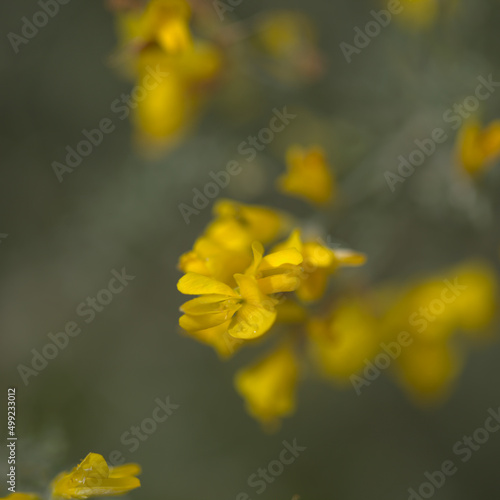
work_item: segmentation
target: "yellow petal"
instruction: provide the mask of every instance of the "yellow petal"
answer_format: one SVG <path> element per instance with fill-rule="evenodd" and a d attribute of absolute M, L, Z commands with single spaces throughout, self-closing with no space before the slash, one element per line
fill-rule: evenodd
<path fill-rule="evenodd" d="M 298 265 L 302 263 L 303 259 L 302 255 L 299 251 L 294 248 L 289 248 L 272 253 L 265 256 L 261 265 L 260 270 L 264 271 L 269 269 L 276 268 L 285 264 Z"/>
<path fill-rule="evenodd" d="M 109 478 L 113 478 L 117 477 L 136 476 L 142 474 L 142 469 L 140 465 L 135 463 L 126 464 L 110 468 Z"/>
<path fill-rule="evenodd" d="M 287 273 L 285 272 L 257 279 L 259 288 L 264 294 L 268 295 L 287 292 L 292 292 L 298 289 L 302 283 L 301 278 L 297 274 L 293 272 Z"/>
<path fill-rule="evenodd" d="M 237 339 L 229 335 L 228 331 L 230 320 L 220 325 L 215 327 L 189 332 L 189 335 L 202 342 L 213 347 L 221 358 L 226 359 L 233 355 L 245 342 L 245 340 Z"/>
<path fill-rule="evenodd" d="M 214 314 L 230 310 L 238 304 L 238 299 L 232 298 L 228 299 L 227 296 L 221 295 L 205 295 L 191 300 L 183 304 L 180 309 L 184 313 L 192 315 L 197 315 Z"/>
<path fill-rule="evenodd" d="M 36 494 L 32 493 L 28 493 L 14 492 L 15 493 L 11 493 L 5 497 L 0 498 L 0 500 L 41 500 L 39 496 Z"/>
<path fill-rule="evenodd" d="M 95 496 L 109 496 L 125 493 L 140 486 L 140 481 L 134 475 L 140 472 L 140 467 L 135 464 L 129 464 L 113 469 L 110 470 L 105 460 L 101 455 L 94 453 L 89 453 L 83 461 L 69 473 L 61 473 L 54 480 L 52 484 L 52 495 L 55 497 L 83 499 Z"/>
<path fill-rule="evenodd" d="M 213 294 L 224 295 L 228 297 L 237 297 L 237 295 L 232 288 L 225 284 L 209 277 L 193 273 L 188 273 L 179 280 L 177 287 L 181 293 L 189 295 L 194 295 Z"/>
<path fill-rule="evenodd" d="M 233 318 L 230 326 L 228 332 L 232 336 L 241 339 L 254 339 L 259 337 L 268 332 L 275 322 L 277 313 L 275 309 L 269 309 L 261 305 L 248 304 L 244 304 L 237 312 Z"/>
<path fill-rule="evenodd" d="M 196 315 L 191 315 L 185 314 L 179 318 L 179 325 L 184 329 L 188 331 L 193 331 L 211 328 L 224 323 L 230 319 L 241 306 L 242 305 L 237 305 L 235 308 L 227 311 L 214 314 Z"/>
<path fill-rule="evenodd" d="M 245 400 L 247 409 L 250 414 L 267 426 L 276 425 L 282 417 L 289 415 L 295 410 L 295 393 L 298 376 L 298 364 L 292 348 L 289 344 L 284 344 L 277 349 L 256 363 L 238 372 L 235 378 L 235 387 Z"/>

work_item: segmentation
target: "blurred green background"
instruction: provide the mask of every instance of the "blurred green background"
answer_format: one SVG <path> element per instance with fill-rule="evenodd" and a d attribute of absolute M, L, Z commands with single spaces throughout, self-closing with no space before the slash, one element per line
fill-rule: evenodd
<path fill-rule="evenodd" d="M 91 450 L 107 457 L 115 449 L 143 467 L 142 488 L 129 496 L 151 500 L 235 499 L 241 491 L 253 498 L 290 500 L 297 493 L 304 499 L 403 499 L 424 480 L 424 472 L 437 470 L 452 453 L 454 443 L 483 424 L 489 407 L 499 407 L 500 344 L 494 343 L 472 351 L 451 397 L 433 410 L 420 409 L 385 375 L 358 397 L 353 390 L 339 390 L 312 375 L 300 385 L 298 410 L 275 435 L 268 435 L 248 416 L 231 380 L 235 370 L 256 356 L 251 349 L 224 363 L 208 348 L 179 333 L 177 322 L 182 297 L 176 290 L 178 256 L 189 248 L 211 218 L 207 209 L 186 226 L 177 205 L 191 202 L 193 187 L 202 188 L 211 172 L 238 158 L 238 143 L 268 124 L 273 108 L 287 106 L 298 118 L 222 193 L 226 197 L 284 208 L 325 227 L 328 235 L 369 256 L 362 276 L 374 283 L 400 280 L 446 268 L 468 257 L 484 257 L 498 269 L 500 169 L 493 169 L 481 184 L 473 186 L 453 183 L 453 137 L 392 194 L 383 176 L 387 170 L 396 171 L 398 155 L 410 153 L 414 139 L 428 137 L 446 109 L 473 92 L 478 75 L 500 77 L 499 40 L 500 4 L 492 0 L 463 1 L 457 15 L 424 34 L 413 34 L 392 23 L 348 65 L 338 47 L 341 42 L 353 43 L 354 29 L 370 20 L 370 10 L 385 5 L 371 1 L 244 1 L 235 10 L 233 19 L 245 20 L 276 7 L 305 12 L 316 24 L 326 72 L 317 82 L 298 87 L 269 81 L 256 70 L 239 76 L 253 91 L 252 107 L 248 105 L 248 89 L 214 97 L 195 132 L 166 156 L 147 160 L 133 147 L 130 122 L 115 120 L 118 128 L 60 184 L 50 164 L 64 159 L 66 146 L 80 142 L 82 129 L 95 127 L 102 118 L 113 116 L 109 105 L 133 85 L 120 77 L 112 63 L 116 40 L 113 17 L 100 0 L 71 2 L 15 55 L 6 34 L 20 31 L 23 18 L 39 9 L 34 1 L 18 0 L 1 4 L 0 78 L 1 233 L 9 235 L 0 243 L 0 322 L 2 331 L 1 370 L 3 387 L 18 387 L 18 490 L 44 488 L 57 472 L 73 466 Z M 342 195 L 336 211 L 319 216 L 302 203 L 277 194 L 272 183 L 283 171 L 283 154 L 291 142 L 324 146 L 339 176 Z M 500 434 L 495 435 L 434 494 L 435 500 L 490 499 L 500 495 L 498 464 Z M 16 368 L 31 363 L 31 349 L 42 349 L 50 332 L 57 333 L 72 319 L 82 325 L 82 333 L 25 387 Z M 78 304 L 107 286 L 112 270 L 124 268 L 136 278 L 87 326 L 75 311 Z M 308 447 L 261 496 L 246 484 L 248 477 L 280 454 L 283 439 Z M 134 453 L 121 443 L 121 434 L 151 415 L 157 397 L 181 405 Z M 482 114 L 488 120 L 499 116 L 500 92 L 488 100 Z"/>

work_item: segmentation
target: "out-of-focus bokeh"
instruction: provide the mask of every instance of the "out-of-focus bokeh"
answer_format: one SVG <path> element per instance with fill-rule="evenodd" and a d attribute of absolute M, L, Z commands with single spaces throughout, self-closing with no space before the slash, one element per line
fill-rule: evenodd
<path fill-rule="evenodd" d="M 186 220 L 180 207 L 193 204 L 194 189 L 202 189 L 231 160 L 244 166 L 219 196 L 287 210 L 337 245 L 366 253 L 366 265 L 339 277 L 359 290 L 378 290 L 384 302 L 388 288 L 397 290 L 456 269 L 464 262 L 482 261 L 492 282 L 498 280 L 500 249 L 500 177 L 498 120 L 500 116 L 499 4 L 493 0 L 401 1 L 402 13 L 381 14 L 399 1 L 192 1 L 195 34 L 212 39 L 222 55 L 210 68 L 207 55 L 182 67 L 196 106 L 185 128 L 167 123 L 181 133 L 159 149 L 138 133 L 141 117 L 116 110 L 135 86 L 130 74 L 130 53 L 122 49 L 116 11 L 102 1 L 58 3 L 58 11 L 41 27 L 28 28 L 41 3 L 20 0 L 0 6 L 1 158 L 0 279 L 2 344 L 0 369 L 4 388 L 17 387 L 18 491 L 42 491 L 58 471 L 72 467 L 92 451 L 109 458 L 115 452 L 143 467 L 142 488 L 129 494 L 130 498 L 191 500 L 261 498 L 404 499 L 430 479 L 425 474 L 439 470 L 450 459 L 458 469 L 430 494 L 436 499 L 495 498 L 500 492 L 497 468 L 500 433 L 490 432 L 483 443 L 457 455 L 457 443 L 476 432 L 500 406 L 498 322 L 493 317 L 477 341 L 460 339 L 465 356 L 449 390 L 430 405 L 421 404 L 385 371 L 358 394 L 351 384 L 333 384 L 306 369 L 300 380 L 296 411 L 271 435 L 250 417 L 233 385 L 234 372 L 254 361 L 261 345 L 222 362 L 212 350 L 180 332 L 178 307 L 185 301 L 177 289 L 179 256 L 190 249 L 211 219 L 213 201 Z M 321 211 L 276 189 L 276 180 L 285 173 L 285 155 L 292 144 L 322 147 L 336 176 L 335 204 Z M 240 145 L 269 125 L 271 118 L 285 109 L 295 118 L 248 162 Z M 307 448 L 260 489 L 251 476 L 278 458 L 287 440 Z M 76 167 L 61 170 L 69 151 L 104 121 L 109 132 Z M 296 20 L 314 51 L 280 52 L 288 24 L 274 13 L 284 9 Z M 73 321 L 82 329 L 47 362 L 36 355 Z M 132 436 L 167 398 L 178 407 L 150 435 Z M 120 292 L 102 295 L 110 302 L 91 313 L 86 301 L 100 293 L 118 273 L 124 284 Z M 485 301 L 463 304 L 464 326 Z M 2 458 L 0 471 L 6 474 L 7 462 Z"/>

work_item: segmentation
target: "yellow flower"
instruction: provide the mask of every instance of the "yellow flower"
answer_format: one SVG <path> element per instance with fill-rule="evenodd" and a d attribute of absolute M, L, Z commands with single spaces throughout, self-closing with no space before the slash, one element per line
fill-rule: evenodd
<path fill-rule="evenodd" d="M 221 59 L 218 49 L 209 43 L 196 42 L 191 47 L 176 55 L 167 54 L 157 47 L 146 48 L 138 55 L 136 72 L 139 86 L 144 91 L 133 107 L 135 124 L 139 142 L 147 146 L 163 147 L 174 144 L 185 135 L 196 119 L 208 89 L 220 71 Z M 156 78 L 150 77 L 153 72 Z"/>
<path fill-rule="evenodd" d="M 413 30 L 418 31 L 432 27 L 438 16 L 439 10 L 438 0 L 400 0 L 400 4 L 403 10 L 398 14 L 395 15 L 395 19 Z"/>
<path fill-rule="evenodd" d="M 119 19 L 124 39 L 140 46 L 145 46 L 155 42 L 167 53 L 178 53 L 190 48 L 192 43 L 191 36 L 188 25 L 191 13 L 187 0 L 151 0 L 142 11 L 134 11 L 121 15 Z"/>
<path fill-rule="evenodd" d="M 380 341 L 378 337 L 377 323 L 373 315 L 362 301 L 355 299 L 347 299 L 339 303 L 328 318 L 312 318 L 307 326 L 310 352 L 313 359 L 326 376 L 335 378 L 339 381 L 345 382 L 365 367 L 365 361 L 377 354 Z"/>
<path fill-rule="evenodd" d="M 206 236 L 202 236 L 196 242 L 192 250 L 182 255 L 179 262 L 179 269 L 186 273 L 192 272 L 216 279 L 232 287 L 236 286 L 234 275 L 242 272 L 248 268 L 252 261 L 252 253 L 249 246 L 243 246 L 240 248 L 228 246 L 228 241 L 220 240 L 216 240 Z"/>
<path fill-rule="evenodd" d="M 274 253 L 264 257 L 262 244 L 256 242 L 253 246 L 254 261 L 244 274 L 235 274 L 234 279 L 238 287 L 234 289 L 222 282 L 200 274 L 188 273 L 179 280 L 178 288 L 181 293 L 201 296 L 185 303 L 180 309 L 184 314 L 179 321 L 181 327 L 216 347 L 220 354 L 224 355 L 226 350 L 224 346 L 227 342 L 223 339 L 222 346 L 220 337 L 226 333 L 235 338 L 246 340 L 260 337 L 270 329 L 275 322 L 277 313 L 275 307 L 278 302 L 271 294 L 294 290 L 298 285 L 296 266 L 303 260 L 295 249 Z"/>
<path fill-rule="evenodd" d="M 327 163 L 324 152 L 321 148 L 317 147 L 306 149 L 297 146 L 293 146 L 288 149 L 286 158 L 288 171 L 285 175 L 278 179 L 278 188 L 285 193 L 302 198 L 319 206 L 328 204 L 331 200 L 335 190 L 335 179 Z"/>
<path fill-rule="evenodd" d="M 396 371 L 401 382 L 420 403 L 429 403 L 444 396 L 459 373 L 461 365 L 460 358 L 447 342 L 423 342 L 414 343 L 407 347 L 403 348 L 396 364 Z"/>
<path fill-rule="evenodd" d="M 251 415 L 267 427 L 272 428 L 276 426 L 281 418 L 291 414 L 295 409 L 295 393 L 298 376 L 298 363 L 292 345 L 285 343 L 256 363 L 238 372 L 235 378 L 235 385 L 237 390 L 245 400 L 248 411 Z"/>
<path fill-rule="evenodd" d="M 317 48 L 317 35 L 315 27 L 309 18 L 304 15 L 292 10 L 277 10 L 265 14 L 257 20 L 256 31 L 256 40 L 257 46 L 262 52 L 265 67 L 273 76 L 286 83 L 295 84 L 302 78 L 310 80 L 320 75 L 323 69 L 323 62 Z"/>
<path fill-rule="evenodd" d="M 39 496 L 37 494 L 31 493 L 27 493 L 15 492 L 10 494 L 5 497 L 0 498 L 0 500 L 41 500 Z"/>
<path fill-rule="evenodd" d="M 302 268 L 302 273 L 300 277 L 300 283 L 296 291 L 297 296 L 304 302 L 309 302 L 317 300 L 322 297 L 326 290 L 329 276 L 342 266 L 359 266 L 365 263 L 366 259 L 364 255 L 347 249 L 331 249 L 319 242 L 311 241 L 303 243 L 301 240 L 300 230 L 294 230 L 288 240 L 276 246 L 274 251 L 285 249 L 295 249 L 302 254 L 303 259 Z"/>
<path fill-rule="evenodd" d="M 460 162 L 463 167 L 469 174 L 473 175 L 485 170 L 492 163 L 500 158 L 500 119 L 492 122 L 486 127 L 482 128 L 480 124 L 476 121 L 472 121 L 464 124 L 458 138 L 458 153 Z"/>
<path fill-rule="evenodd" d="M 259 242 L 255 242 L 252 246 L 254 256 L 254 260 L 252 264 L 246 272 L 247 275 L 255 277 L 260 290 L 266 295 L 295 291 L 300 285 L 301 264 L 304 259 L 298 250 L 294 248 L 288 248 L 274 252 L 264 257 L 264 248 Z"/>
<path fill-rule="evenodd" d="M 453 344 L 455 335 L 460 331 L 467 334 L 472 338 L 477 338 L 487 330 L 495 315 L 498 302 L 497 289 L 493 270 L 483 264 L 472 262 L 467 262 L 445 273 L 421 281 L 405 290 L 395 291 L 394 303 L 385 316 L 383 322 L 383 328 L 386 333 L 392 331 L 394 335 L 401 331 L 407 331 L 411 334 L 412 344 L 402 349 L 401 354 L 395 361 L 396 370 L 401 382 L 421 403 L 430 402 L 444 395 L 460 372 L 462 354 Z"/>
<path fill-rule="evenodd" d="M 193 273 L 188 273 L 179 280 L 178 290 L 185 294 L 201 296 L 185 303 L 180 309 L 185 314 L 179 319 L 180 326 L 189 332 L 196 332 L 218 327 L 217 333 L 226 332 L 233 337 L 241 339 L 251 339 L 259 337 L 268 331 L 274 323 L 276 315 L 275 306 L 275 300 L 261 293 L 255 278 L 241 274 L 234 275 L 238 287 L 234 290 L 228 286 L 211 278 Z"/>
<path fill-rule="evenodd" d="M 289 226 L 289 222 L 288 217 L 281 213 L 268 207 L 252 205 L 247 205 L 224 199 L 217 202 L 214 207 L 214 212 L 216 219 L 208 228 L 206 234 L 209 237 L 217 241 L 225 242 L 226 246 L 233 248 L 249 247 L 254 241 L 258 241 L 264 244 L 270 243 L 284 232 Z"/>
<path fill-rule="evenodd" d="M 267 242 L 271 241 L 289 225 L 287 219 L 280 213 L 265 207 L 245 205 L 227 200 L 221 200 L 214 205 L 214 213 L 217 217 L 208 227 L 204 235 L 197 240 L 192 250 L 182 255 L 179 262 L 179 268 L 186 273 L 192 272 L 213 278 L 234 288 L 236 284 L 233 275 L 245 273 L 252 262 L 252 243 L 256 241 Z"/>
<path fill-rule="evenodd" d="M 98 496 L 110 496 L 122 494 L 136 488 L 140 487 L 140 481 L 135 476 L 141 473 L 140 465 L 135 464 L 127 464 L 116 467 L 108 467 L 107 463 L 101 455 L 94 453 L 89 453 L 85 459 L 76 467 L 68 473 L 64 472 L 58 475 L 54 480 L 52 484 L 52 495 L 55 497 L 83 499 Z"/>

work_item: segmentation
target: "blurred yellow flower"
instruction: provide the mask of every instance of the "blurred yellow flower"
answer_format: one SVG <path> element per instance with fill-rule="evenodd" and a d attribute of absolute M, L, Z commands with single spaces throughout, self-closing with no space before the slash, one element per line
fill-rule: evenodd
<path fill-rule="evenodd" d="M 377 354 L 379 346 L 378 327 L 376 320 L 371 312 L 360 299 L 345 299 L 338 304 L 327 318 L 312 318 L 307 325 L 310 355 L 324 375 L 334 378 L 341 382 L 347 382 L 351 376 L 364 368 L 364 362 Z"/>
<path fill-rule="evenodd" d="M 470 121 L 464 124 L 458 136 L 458 150 L 459 160 L 464 169 L 470 174 L 473 175 L 483 171 L 495 161 L 500 158 L 500 119 L 492 122 L 487 126 L 483 128 L 479 122 L 475 121 Z"/>
<path fill-rule="evenodd" d="M 268 58 L 264 63 L 267 71 L 281 81 L 291 84 L 297 83 L 300 79 L 311 80 L 319 76 L 323 69 L 323 63 L 317 47 L 317 35 L 315 27 L 311 20 L 303 14 L 292 10 L 278 10 L 265 13 L 257 19 L 256 28 L 256 40 L 257 46 L 262 52 L 263 56 Z"/>
<path fill-rule="evenodd" d="M 263 425 L 271 430 L 277 426 L 281 418 L 290 414 L 295 410 L 295 393 L 298 377 L 298 362 L 292 346 L 288 343 L 284 343 L 275 350 L 256 363 L 238 372 L 235 378 L 235 385 L 237 390 L 245 400 L 248 411 L 252 416 L 260 421 Z"/>
<path fill-rule="evenodd" d="M 402 330 L 408 331 L 413 341 L 411 345 L 405 348 L 396 362 L 397 373 L 404 386 L 421 402 L 430 402 L 444 395 L 459 373 L 461 365 L 461 353 L 454 344 L 454 338 L 459 331 L 473 339 L 485 334 L 495 315 L 498 302 L 497 286 L 494 277 L 494 271 L 484 264 L 472 262 L 466 262 L 442 275 L 433 276 L 399 292 L 398 297 L 384 319 L 389 322 L 394 334 Z M 385 333 L 389 332 L 386 324 Z"/>
<path fill-rule="evenodd" d="M 317 147 L 306 149 L 299 146 L 291 146 L 287 152 L 286 159 L 288 172 L 278 180 L 278 186 L 280 190 L 287 194 L 301 198 L 320 206 L 328 204 L 331 200 L 335 190 L 335 179 L 327 163 L 324 152 L 321 148 Z"/>
<path fill-rule="evenodd" d="M 445 396 L 459 373 L 461 366 L 461 362 L 457 353 L 448 342 L 436 342 L 418 341 L 402 350 L 396 364 L 396 372 L 401 382 L 418 401 L 423 404 L 430 403 Z"/>
<path fill-rule="evenodd" d="M 116 467 L 109 467 L 105 460 L 101 455 L 94 453 L 89 453 L 85 459 L 76 467 L 68 473 L 64 472 L 58 475 L 54 480 L 52 484 L 52 496 L 70 499 L 85 499 L 90 497 L 103 496 L 110 496 L 122 494 L 136 488 L 140 487 L 140 480 L 136 477 L 141 471 L 140 465 L 135 464 L 127 464 Z"/>
<path fill-rule="evenodd" d="M 397 21 L 416 31 L 426 29 L 432 26 L 438 17 L 439 11 L 439 0 L 398 0 L 403 10 L 394 18 L 398 20 Z"/>
<path fill-rule="evenodd" d="M 144 89 L 144 95 L 134 103 L 134 121 L 139 142 L 145 146 L 162 147 L 174 144 L 187 132 L 197 118 L 205 97 L 212 83 L 219 73 L 222 63 L 220 53 L 216 47 L 206 42 L 196 42 L 177 55 L 167 54 L 157 47 L 146 48 L 138 55 L 136 67 L 137 80 Z M 144 86 L 153 69 L 159 77 L 154 85 Z"/>
<path fill-rule="evenodd" d="M 133 10 L 121 15 L 119 20 L 123 38 L 132 43 L 142 46 L 156 43 L 167 53 L 175 54 L 190 48 L 192 41 L 189 26 L 189 21 L 191 13 L 189 3 L 185 0 L 150 0 L 143 10 Z"/>

